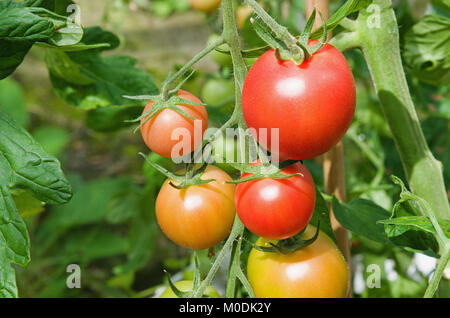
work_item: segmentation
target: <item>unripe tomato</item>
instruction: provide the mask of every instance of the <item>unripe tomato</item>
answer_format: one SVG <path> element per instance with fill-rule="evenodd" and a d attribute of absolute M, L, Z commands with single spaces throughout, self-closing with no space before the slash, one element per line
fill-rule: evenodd
<path fill-rule="evenodd" d="M 213 50 L 210 54 L 211 59 L 215 62 L 220 66 L 227 66 L 231 65 L 232 61 L 231 55 L 219 52 L 220 51 Z M 217 34 L 213 34 L 208 38 L 207 45 L 211 44 L 215 41 L 221 36 Z M 220 46 L 219 45 L 219 49 L 226 50 L 228 45 L 224 44 Z"/>
<path fill-rule="evenodd" d="M 240 158 L 238 158 L 238 142 L 234 138 L 230 138 L 222 136 L 214 141 L 212 151 L 212 157 L 215 161 L 215 165 L 222 169 L 226 172 L 231 175 L 240 175 L 239 171 L 227 163 L 238 163 Z"/>
<path fill-rule="evenodd" d="M 177 289 L 183 292 L 188 292 L 192 291 L 193 287 L 193 281 L 189 280 L 184 280 L 174 283 L 174 284 Z M 203 296 L 207 296 L 213 298 L 220 298 L 220 296 L 216 289 L 212 286 L 208 286 L 205 290 Z M 169 286 L 161 295 L 160 298 L 178 298 L 178 297 Z"/>
<path fill-rule="evenodd" d="M 191 153 L 197 147 L 201 145 L 204 133 L 208 125 L 208 116 L 205 107 L 201 105 L 176 105 L 182 110 L 189 115 L 201 121 L 201 129 L 195 129 L 194 121 L 192 119 L 185 117 L 176 111 L 171 109 L 164 109 L 154 116 L 141 126 L 141 133 L 144 141 L 149 148 L 154 152 L 166 158 L 176 158 L 188 154 L 185 148 L 190 148 Z M 202 103 L 197 97 L 188 92 L 183 90 L 179 90 L 176 96 L 198 103 Z M 147 112 L 153 106 L 154 102 L 150 101 L 145 108 L 143 113 Z M 179 137 L 175 132 L 187 132 Z M 180 143 L 191 147 L 179 147 Z M 189 140 L 183 140 L 184 136 Z M 196 134 L 200 137 L 195 138 Z M 177 145 L 177 149 L 173 147 Z"/>
<path fill-rule="evenodd" d="M 225 101 L 229 99 L 233 99 L 235 90 L 234 82 L 230 80 L 220 79 L 209 79 L 205 84 L 202 89 L 201 95 L 204 102 L 209 106 L 215 106 L 219 105 Z"/>
<path fill-rule="evenodd" d="M 194 185 L 180 190 L 173 187 L 168 183 L 178 184 L 177 182 L 169 179 L 164 183 L 157 197 L 156 204 L 156 214 L 157 220 L 162 230 L 171 240 L 180 245 L 187 248 L 198 249 L 206 249 L 214 246 L 223 240 L 230 234 L 235 216 L 234 197 L 235 189 L 235 185 L 226 183 L 224 181 L 231 181 L 230 176 L 222 170 L 217 167 L 210 165 L 206 169 L 202 175 L 202 180 L 215 179 L 215 181 L 202 185 Z"/>
<path fill-rule="evenodd" d="M 356 99 L 355 86 L 351 70 L 345 58 L 336 48 L 329 44 L 325 44 L 318 52 L 298 66 L 292 61 L 278 61 L 274 50 L 269 50 L 260 57 L 251 68 L 246 78 L 243 89 L 242 100 L 244 117 L 248 127 L 256 129 L 256 135 L 260 128 L 267 128 L 267 142 L 261 141 L 261 146 L 271 150 L 271 128 L 279 128 L 279 151 L 280 157 L 298 160 L 313 158 L 326 152 L 334 146 L 344 135 L 351 123 L 354 114 Z M 311 45 L 317 41 L 311 41 Z"/>
<path fill-rule="evenodd" d="M 298 173 L 298 175 L 283 179 L 279 179 L 265 178 L 257 180 L 253 180 L 238 184 L 236 191 L 235 200 L 236 210 L 240 219 L 245 226 L 253 233 L 266 238 L 279 240 L 288 238 L 297 234 L 306 227 L 311 218 L 314 211 L 316 194 L 314 182 L 310 173 L 304 165 L 298 162 L 282 170 L 281 172 L 288 175 Z M 252 175 L 248 173 L 243 173 L 242 179 Z"/>
<path fill-rule="evenodd" d="M 326 234 L 321 231 L 318 237 L 312 244 L 289 254 L 262 252 L 253 248 L 248 258 L 247 271 L 248 278 L 257 298 L 345 298 L 350 285 L 348 268 L 343 256 L 334 243 Z M 315 234 L 316 228 L 312 226 L 308 226 L 303 235 L 305 239 L 310 238 Z M 264 246 L 269 242 L 261 238 L 255 243 L 260 246 Z"/>
<path fill-rule="evenodd" d="M 244 29 L 245 24 L 247 20 L 251 15 L 253 13 L 253 9 L 248 5 L 240 5 L 236 10 L 236 18 L 237 24 L 240 29 Z"/>
<path fill-rule="evenodd" d="M 189 0 L 189 1 L 191 5 L 195 10 L 207 13 L 209 13 L 215 10 L 220 6 L 221 2 L 221 0 Z"/>

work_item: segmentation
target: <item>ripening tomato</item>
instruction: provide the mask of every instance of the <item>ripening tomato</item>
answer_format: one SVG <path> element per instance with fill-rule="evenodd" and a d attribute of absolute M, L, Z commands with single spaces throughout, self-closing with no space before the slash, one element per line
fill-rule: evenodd
<path fill-rule="evenodd" d="M 300 174 L 288 178 L 282 179 L 265 178 L 257 180 L 253 180 L 238 184 L 236 191 L 235 200 L 236 210 L 241 221 L 250 231 L 258 235 L 266 238 L 279 240 L 288 238 L 297 234 L 306 227 L 311 218 L 314 211 L 316 194 L 314 182 L 311 175 L 306 166 L 298 162 L 282 170 L 281 172 L 288 175 L 298 173 Z M 243 173 L 242 179 L 252 175 L 248 173 Z"/>
<path fill-rule="evenodd" d="M 296 65 L 293 61 L 278 61 L 274 50 L 269 50 L 260 57 L 251 68 L 244 83 L 242 99 L 244 117 L 248 127 L 256 129 L 256 135 L 261 127 L 267 129 L 267 140 L 259 140 L 262 146 L 270 150 L 272 148 L 271 129 L 279 129 L 279 147 L 279 153 L 281 158 L 300 160 L 313 158 L 326 152 L 334 146 L 344 135 L 351 123 L 354 114 L 356 99 L 355 86 L 351 70 L 345 58 L 336 48 L 329 44 L 325 44 L 322 48 L 311 57 L 300 65 Z M 310 46 L 318 42 L 310 41 Z"/>
<path fill-rule="evenodd" d="M 191 5 L 195 10 L 207 13 L 209 13 L 215 10 L 220 6 L 221 2 L 221 0 L 189 0 L 189 1 Z"/>
<path fill-rule="evenodd" d="M 263 252 L 253 249 L 248 257 L 247 272 L 248 278 L 256 297 L 261 298 L 342 298 L 346 297 L 350 284 L 348 267 L 343 256 L 334 243 L 326 234 L 321 231 L 318 237 L 313 243 L 290 254 Z M 303 235 L 305 239 L 310 238 L 315 234 L 316 228 L 312 226 L 308 226 Z M 261 238 L 255 243 L 260 246 L 264 246 L 269 242 Z"/>
<path fill-rule="evenodd" d="M 189 186 L 190 187 L 180 190 L 173 187 L 168 183 L 178 184 L 177 182 L 169 179 L 164 183 L 158 195 L 156 202 L 156 215 L 158 223 L 163 231 L 171 240 L 180 245 L 187 248 L 198 249 L 206 249 L 214 246 L 223 240 L 230 234 L 235 216 L 234 197 L 235 189 L 235 185 L 224 182 L 232 180 L 229 175 L 217 167 L 210 165 L 206 169 L 202 175 L 202 180 L 213 179 L 217 180 L 206 184 Z"/>
<path fill-rule="evenodd" d="M 197 119 L 201 122 L 196 125 L 192 119 L 185 117 L 176 111 L 171 109 L 164 109 L 154 116 L 141 126 L 141 133 L 144 141 L 149 148 L 154 152 L 166 158 L 175 158 L 186 155 L 191 152 L 202 143 L 203 136 L 208 124 L 208 116 L 205 107 L 201 105 L 176 105 L 182 110 L 189 115 Z M 202 103 L 197 97 L 188 92 L 183 90 L 179 90 L 177 96 L 196 103 Z M 147 112 L 153 106 L 154 102 L 150 101 L 145 108 L 143 113 Z"/>
<path fill-rule="evenodd" d="M 192 291 L 193 285 L 193 281 L 189 280 L 182 280 L 184 281 L 179 281 L 175 283 L 174 284 L 177 289 L 183 292 L 188 292 Z M 208 286 L 205 290 L 203 296 L 207 296 L 213 298 L 220 298 L 219 294 L 215 288 L 211 286 Z M 160 298 L 178 298 L 178 297 L 169 286 L 160 296 Z"/>

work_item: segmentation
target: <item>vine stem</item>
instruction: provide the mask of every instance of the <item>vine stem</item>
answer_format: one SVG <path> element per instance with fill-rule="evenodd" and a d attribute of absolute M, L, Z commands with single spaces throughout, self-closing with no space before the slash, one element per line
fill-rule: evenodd
<path fill-rule="evenodd" d="M 190 70 L 190 68 L 207 55 L 215 49 L 226 42 L 222 35 L 208 45 L 201 51 L 197 54 L 188 62 L 177 72 L 171 76 L 163 83 L 162 90 L 162 95 L 165 100 L 168 98 L 169 90 L 171 85 L 180 77 Z"/>
<path fill-rule="evenodd" d="M 231 249 L 235 240 L 240 236 L 241 236 L 244 230 L 244 226 L 240 220 L 237 215 L 236 215 L 232 230 L 230 235 L 226 241 L 224 245 L 218 254 L 210 270 L 200 286 L 193 294 L 192 298 L 198 298 L 202 296 L 206 288 L 210 285 L 212 280 L 217 272 L 226 255 Z M 223 1 L 229 1 L 225 0 Z"/>
<path fill-rule="evenodd" d="M 245 125 L 242 112 L 242 89 L 247 73 L 247 68 L 241 52 L 241 45 L 237 27 L 234 9 L 232 0 L 222 0 L 223 18 L 224 26 L 222 38 L 229 46 L 232 58 L 235 82 L 235 108 L 229 121 L 224 126 L 228 127 L 235 123 L 242 127 Z M 240 244 L 234 244 L 236 239 L 243 236 L 244 226 L 236 214 L 231 233 L 220 251 L 217 255 L 216 259 L 206 277 L 198 289 L 194 292 L 192 297 L 197 298 L 202 296 L 205 290 L 210 284 L 217 272 L 225 257 L 231 249 L 235 246 L 235 250 L 231 258 L 230 266 L 238 266 L 237 277 L 244 285 L 246 288 L 250 288 L 248 283 L 240 268 L 240 263 L 232 257 L 239 257 L 240 253 Z M 252 292 L 248 293 L 252 296 Z M 220 131 L 224 128 L 222 127 Z"/>
<path fill-rule="evenodd" d="M 302 56 L 301 61 L 304 57 L 304 52 L 297 44 L 297 40 L 288 30 L 285 26 L 279 24 L 254 0 L 244 0 L 254 11 L 257 15 L 274 33 L 274 34 L 284 42 L 291 52 L 292 56 L 296 56 L 299 54 Z"/>
<path fill-rule="evenodd" d="M 429 283 L 424 295 L 424 298 L 432 298 L 436 291 L 444 271 L 449 261 L 450 257 L 450 248 L 447 246 L 446 250 L 442 253 L 441 257 L 437 262 L 436 268 L 432 278 Z"/>
<path fill-rule="evenodd" d="M 443 178 L 442 165 L 435 159 L 428 146 L 421 128 L 419 120 L 410 94 L 403 67 L 400 52 L 398 27 L 395 15 L 392 7 L 391 0 L 373 0 L 373 5 L 360 11 L 358 19 L 358 29 L 353 32 L 357 33 L 362 51 L 364 55 L 383 111 L 391 131 L 410 187 L 413 192 L 427 201 L 438 219 L 450 219 L 450 208 Z"/>

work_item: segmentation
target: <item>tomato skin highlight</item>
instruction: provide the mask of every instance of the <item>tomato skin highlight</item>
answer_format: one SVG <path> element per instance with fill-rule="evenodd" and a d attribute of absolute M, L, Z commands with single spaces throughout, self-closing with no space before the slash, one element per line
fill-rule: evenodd
<path fill-rule="evenodd" d="M 276 57 L 274 50 L 269 50 L 260 57 L 251 68 L 244 83 L 242 98 L 244 117 L 248 127 L 258 129 L 267 128 L 267 142 L 260 141 L 262 146 L 271 150 L 271 128 L 279 128 L 279 156 L 287 159 L 302 160 L 316 157 L 330 150 L 344 135 L 350 125 L 354 115 L 356 100 L 356 92 L 352 72 L 344 56 L 336 48 L 329 44 L 325 44 L 318 52 L 298 66 L 292 61 L 279 61 Z M 310 46 L 318 42 L 310 41 Z"/>
<path fill-rule="evenodd" d="M 182 280 L 184 281 L 179 281 L 175 283 L 174 284 L 177 289 L 183 292 L 188 292 L 192 291 L 193 287 L 193 281 L 191 280 Z M 219 294 L 215 288 L 211 286 L 208 286 L 205 290 L 203 297 L 204 296 L 208 296 L 212 298 L 220 298 Z M 169 286 L 160 296 L 159 298 L 178 298 L 178 297 Z"/>
<path fill-rule="evenodd" d="M 156 215 L 158 223 L 163 232 L 174 242 L 184 247 L 194 249 L 204 249 L 212 247 L 224 240 L 230 234 L 235 216 L 234 198 L 235 190 L 235 185 L 224 182 L 232 180 L 227 173 L 217 167 L 209 165 L 202 175 L 202 180 L 213 179 L 217 180 L 203 185 L 196 185 L 180 190 L 173 187 L 169 184 L 170 179 L 166 180 L 161 189 L 157 197 L 156 204 Z M 171 182 L 177 185 L 177 182 L 173 181 Z"/>
<path fill-rule="evenodd" d="M 172 140 L 172 133 L 177 129 L 186 129 L 190 136 L 186 143 L 190 148 L 191 152 L 201 144 L 203 137 L 208 125 L 208 116 L 205 107 L 201 105 L 178 105 L 179 108 L 189 115 L 201 121 L 201 131 L 195 128 L 194 121 L 171 109 L 164 109 L 142 125 L 140 129 L 142 137 L 149 149 L 162 156 L 168 158 L 175 158 L 189 154 L 184 148 L 178 153 L 171 154 L 174 146 L 181 142 L 184 144 L 185 140 L 181 137 L 178 139 Z M 200 99 L 188 92 L 183 90 L 179 90 L 177 96 L 196 103 L 202 103 Z M 154 101 L 150 101 L 142 112 L 145 113 L 154 105 Z M 200 135 L 200 138 L 194 139 L 196 134 Z M 144 118 L 140 123 L 144 122 Z"/>
<path fill-rule="evenodd" d="M 247 275 L 256 297 L 261 298 L 343 298 L 347 296 L 350 284 L 348 267 L 341 253 L 331 239 L 321 231 L 315 242 L 308 246 L 289 254 L 263 252 L 253 249 L 250 253 L 247 266 Z M 317 229 L 310 224 L 303 235 L 304 239 L 311 238 Z M 267 240 L 261 238 L 255 243 L 260 246 L 265 246 Z"/>
<path fill-rule="evenodd" d="M 304 165 L 298 162 L 282 170 L 284 174 L 290 174 L 301 173 L 295 176 L 284 179 L 275 179 L 267 178 L 239 183 L 236 189 L 235 202 L 237 214 L 244 225 L 253 233 L 266 238 L 278 240 L 288 238 L 297 234 L 306 227 L 310 220 L 314 211 L 316 194 L 314 182 L 310 173 Z M 248 173 L 243 173 L 242 179 L 252 175 Z"/>

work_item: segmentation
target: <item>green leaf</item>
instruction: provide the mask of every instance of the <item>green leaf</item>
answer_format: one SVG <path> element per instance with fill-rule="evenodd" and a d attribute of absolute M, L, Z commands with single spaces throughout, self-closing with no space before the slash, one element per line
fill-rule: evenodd
<path fill-rule="evenodd" d="M 347 229 L 355 233 L 366 237 L 374 241 L 387 245 L 396 246 L 423 253 L 430 256 L 436 257 L 436 250 L 437 246 L 434 238 L 431 234 L 404 226 L 383 225 L 381 221 L 387 221 L 391 215 L 389 212 L 372 202 L 364 199 L 356 199 L 347 204 L 342 203 L 333 198 L 333 209 L 336 219 Z"/>
<path fill-rule="evenodd" d="M 16 205 L 10 192 L 10 187 L 24 188 L 31 192 L 37 199 L 50 203 L 65 203 L 71 198 L 71 189 L 60 168 L 59 162 L 54 158 L 44 152 L 41 146 L 16 122 L 4 112 L 0 110 L 0 255 L 0 296 L 17 297 L 17 290 L 15 283 L 14 273 L 10 265 L 11 262 L 25 267 L 30 260 L 30 241 L 25 223 L 17 210 Z"/>
<path fill-rule="evenodd" d="M 431 0 L 431 3 L 438 8 L 440 8 L 446 10 L 450 10 L 450 0 Z"/>
<path fill-rule="evenodd" d="M 158 227 L 153 209 L 150 208 L 145 211 L 143 211 L 136 217 L 132 221 L 128 235 L 130 244 L 130 249 L 127 256 L 127 262 L 114 268 L 114 273 L 119 274 L 135 271 L 145 266 L 155 250 L 157 241 Z"/>
<path fill-rule="evenodd" d="M 140 200 L 142 196 L 142 192 L 140 188 L 135 184 L 130 181 L 129 185 L 125 186 L 123 191 L 114 195 L 111 199 L 108 205 L 108 212 L 106 216 L 107 221 L 113 224 L 117 224 L 122 223 L 132 218 L 138 214 L 140 210 Z"/>
<path fill-rule="evenodd" d="M 14 42 L 0 39 L 0 80 L 5 78 L 14 72 L 17 67 L 21 64 L 24 58 L 33 45 L 29 42 Z"/>
<path fill-rule="evenodd" d="M 429 219 L 423 216 L 407 216 L 403 217 L 398 217 L 385 220 L 377 221 L 380 223 L 387 225 L 394 225 L 401 228 L 402 231 L 413 230 L 419 230 L 433 234 L 436 234 L 436 231 Z M 447 238 L 450 238 L 450 221 L 446 220 L 438 220 L 441 227 Z"/>
<path fill-rule="evenodd" d="M 324 199 L 320 191 L 316 187 L 316 200 L 314 212 L 310 222 L 311 224 L 316 226 L 316 228 L 320 221 L 320 230 L 327 234 L 335 243 L 337 241 L 333 230 L 331 225 L 329 208 L 327 203 Z"/>
<path fill-rule="evenodd" d="M 47 154 L 37 142 L 21 127 L 10 117 L 0 110 L 0 149 L 1 159 L 4 163 L 2 166 L 2 175 L 0 178 L 0 184 L 7 186 L 13 186 L 25 188 L 32 192 L 34 196 L 42 201 L 52 204 L 61 204 L 67 202 L 72 196 L 70 185 L 64 176 L 59 163 L 57 159 Z"/>
<path fill-rule="evenodd" d="M 10 263 L 10 262 L 6 256 L 5 248 L 0 246 L 0 298 L 18 298 L 18 292 L 16 284 L 15 272 Z"/>
<path fill-rule="evenodd" d="M 98 28 L 87 28 L 82 42 L 89 45 L 94 44 L 96 38 L 102 43 L 109 43 L 111 47 L 79 52 L 64 52 L 48 48 L 46 61 L 50 72 L 51 81 L 56 93 L 68 103 L 81 108 L 91 110 L 88 115 L 87 123 L 90 128 L 100 131 L 111 131 L 132 124 L 123 122 L 132 119 L 141 112 L 145 102 L 127 99 L 123 96 L 147 95 L 156 95 L 158 90 L 150 74 L 143 70 L 135 67 L 136 60 L 130 57 L 118 55 L 105 57 L 100 56 L 101 50 L 115 48 L 118 44 L 118 39 L 109 32 L 105 32 Z"/>
<path fill-rule="evenodd" d="M 85 264 L 97 260 L 107 258 L 112 256 L 125 254 L 129 250 L 130 246 L 128 239 L 126 237 L 120 236 L 114 231 L 98 227 L 93 227 L 88 230 L 84 228 L 72 231 L 69 236 L 64 238 L 56 248 L 58 251 L 58 257 L 63 263 L 78 262 Z"/>
<path fill-rule="evenodd" d="M 75 189 L 74 196 L 70 202 L 64 205 L 58 206 L 53 208 L 45 222 L 38 229 L 36 236 L 36 244 L 40 244 L 41 250 L 44 250 L 54 244 L 64 233 L 73 228 L 93 224 L 104 221 L 108 212 L 108 205 L 111 199 L 129 185 L 131 181 L 127 178 L 119 178 L 115 179 L 107 178 L 101 178 L 88 183 L 81 182 Z"/>
<path fill-rule="evenodd" d="M 62 16 L 43 8 L 32 8 L 31 11 L 35 14 L 52 22 L 54 27 L 54 31 L 52 35 L 47 40 L 48 43 L 55 46 L 67 46 L 74 45 L 80 42 L 83 36 L 83 28 L 78 24 L 74 21 L 65 16 Z"/>
<path fill-rule="evenodd" d="M 6 112 L 14 118 L 21 126 L 26 127 L 29 121 L 29 116 L 25 105 L 22 88 L 19 84 L 11 79 L 5 79 L 0 81 L 0 109 Z"/>
<path fill-rule="evenodd" d="M 128 105 L 124 106 L 113 106 L 101 107 L 88 111 L 86 119 L 86 125 L 90 128 L 96 131 L 103 132 L 109 132 L 132 125 L 134 123 L 126 122 L 130 120 L 130 119 L 138 117 L 143 112 L 143 106 L 139 105 Z"/>
<path fill-rule="evenodd" d="M 421 81 L 435 85 L 450 85 L 450 18 L 437 15 L 426 15 L 406 33 L 404 38 L 403 53 L 403 58 L 407 71 L 414 75 Z"/>
<path fill-rule="evenodd" d="M 384 226 L 376 222 L 387 219 L 390 217 L 390 213 L 369 200 L 359 199 L 354 200 L 347 204 L 340 202 L 335 198 L 333 198 L 333 209 L 336 219 L 346 228 L 351 231 L 366 237 L 377 242 L 392 245 L 387 236 L 384 230 Z"/>
<path fill-rule="evenodd" d="M 30 242 L 26 226 L 23 220 L 20 216 L 17 210 L 12 197 L 9 192 L 6 186 L 2 185 L 0 187 L 0 250 L 4 250 L 5 256 L 8 260 L 25 267 L 30 260 L 30 254 L 29 252 Z M 0 171 L 4 162 L 0 154 Z"/>

